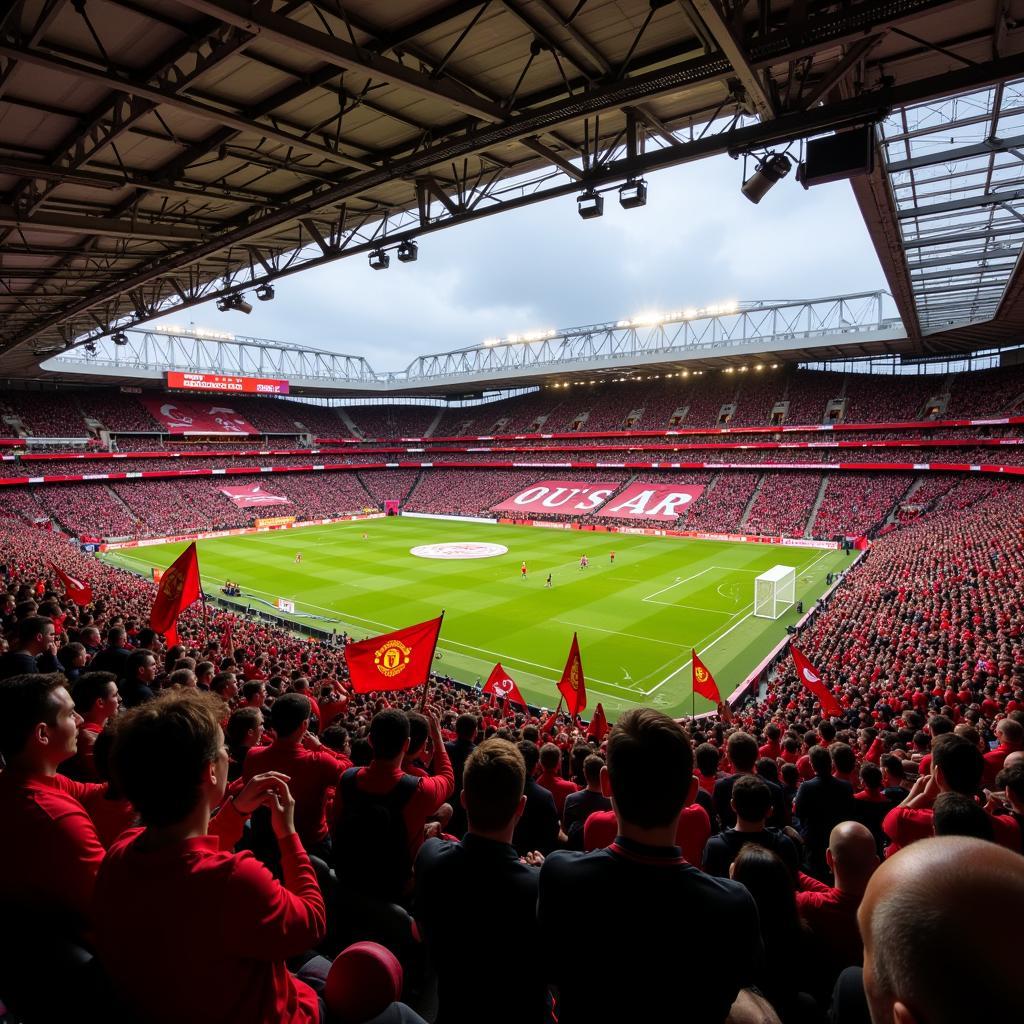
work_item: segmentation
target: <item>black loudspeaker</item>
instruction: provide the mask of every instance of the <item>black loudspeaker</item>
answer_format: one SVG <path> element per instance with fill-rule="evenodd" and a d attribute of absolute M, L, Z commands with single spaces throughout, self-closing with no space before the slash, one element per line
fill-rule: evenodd
<path fill-rule="evenodd" d="M 808 141 L 805 150 L 805 158 L 798 168 L 797 179 L 806 188 L 816 185 L 870 173 L 874 168 L 873 128 L 869 124 L 861 127 L 829 136 Z"/>

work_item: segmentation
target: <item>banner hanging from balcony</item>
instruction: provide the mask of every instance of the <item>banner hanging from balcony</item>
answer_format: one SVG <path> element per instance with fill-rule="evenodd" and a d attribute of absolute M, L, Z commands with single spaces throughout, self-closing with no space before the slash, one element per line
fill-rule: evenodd
<path fill-rule="evenodd" d="M 605 517 L 629 520 L 653 520 L 661 522 L 673 522 L 703 493 L 704 487 L 657 483 L 637 483 L 632 484 L 602 507 L 596 514 L 600 517 Z"/>
<path fill-rule="evenodd" d="M 167 433 L 174 435 L 251 435 L 259 432 L 247 420 L 232 408 L 223 402 L 167 396 L 144 396 L 139 399 Z"/>
<path fill-rule="evenodd" d="M 620 484 L 615 482 L 592 482 L 557 480 L 544 480 L 533 484 L 497 505 L 493 506 L 493 510 L 499 512 L 526 514 L 555 514 L 571 516 L 581 516 L 595 511 L 612 496 Z"/>
<path fill-rule="evenodd" d="M 247 485 L 224 487 L 220 489 L 223 494 L 238 507 L 242 508 L 271 505 L 290 504 L 290 500 L 286 497 L 272 494 L 265 491 L 259 482 Z"/>

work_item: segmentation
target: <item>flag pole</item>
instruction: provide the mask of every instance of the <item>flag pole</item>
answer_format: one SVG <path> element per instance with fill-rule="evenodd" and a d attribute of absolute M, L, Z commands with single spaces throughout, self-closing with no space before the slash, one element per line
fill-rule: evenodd
<path fill-rule="evenodd" d="M 442 609 L 433 647 L 431 653 L 424 682 L 424 687 L 419 710 L 422 713 L 425 709 L 427 697 L 431 686 L 430 680 L 432 663 L 435 657 L 441 629 L 443 625 L 443 620 L 446 609 Z"/>
<path fill-rule="evenodd" d="M 695 649 L 691 648 L 691 726 L 695 719 L 695 689 L 693 684 Z"/>

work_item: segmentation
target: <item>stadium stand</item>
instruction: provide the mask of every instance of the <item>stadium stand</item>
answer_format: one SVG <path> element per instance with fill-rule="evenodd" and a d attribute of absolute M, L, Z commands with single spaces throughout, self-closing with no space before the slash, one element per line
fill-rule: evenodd
<path fill-rule="evenodd" d="M 783 841 L 774 830 L 755 825 L 772 799 L 766 776 L 788 784 L 801 816 L 785 841 L 799 861 L 800 873 L 786 883 L 798 917 L 819 947 L 812 970 L 800 971 L 781 987 L 777 973 L 765 975 L 761 988 L 772 1004 L 784 1011 L 795 991 L 801 993 L 801 1006 L 825 1008 L 839 971 L 860 963 L 863 951 L 852 914 L 877 863 L 877 844 L 886 855 L 907 844 L 927 857 L 933 830 L 940 827 L 941 792 L 964 792 L 971 797 L 985 772 L 1005 786 L 1012 802 L 977 805 L 992 838 L 1020 854 L 1021 826 L 1008 809 L 1024 809 L 1024 768 L 1001 765 L 1024 746 L 1024 657 L 1017 641 L 1024 627 L 1019 595 L 1024 585 L 1024 562 L 1020 542 L 1020 485 L 1015 481 L 969 479 L 946 491 L 944 505 L 877 539 L 868 557 L 844 576 L 837 593 L 801 632 L 800 643 L 816 664 L 829 667 L 830 686 L 844 709 L 839 717 L 822 720 L 814 699 L 782 664 L 769 680 L 764 697 L 734 708 L 728 715 L 691 723 L 688 734 L 653 710 L 623 720 L 607 741 L 587 740 L 579 728 L 562 716 L 549 736 L 560 753 L 555 773 L 569 786 L 580 757 L 575 748 L 607 758 L 613 785 L 623 784 L 615 747 L 629 734 L 642 750 L 662 730 L 674 730 L 672 742 L 685 745 L 702 765 L 707 743 L 717 752 L 717 769 L 710 781 L 736 783 L 734 802 L 748 829 L 761 828 L 757 849 L 765 865 L 752 862 L 739 835 L 695 804 L 689 816 L 706 821 L 694 858 L 702 854 L 709 869 L 725 854 L 757 902 L 783 883 L 754 875 L 769 868 Z M 283 734 L 289 701 L 317 699 L 319 737 L 304 744 L 336 785 L 371 735 L 379 735 L 374 749 L 384 750 L 384 730 L 401 724 L 416 702 L 394 694 L 390 711 L 378 712 L 374 699 L 350 691 L 340 648 L 299 639 L 274 626 L 234 616 L 231 666 L 244 678 L 265 679 L 265 719 Z M 129 644 L 140 644 L 153 593 L 152 583 L 77 553 L 64 535 L 0 518 L 5 592 L 18 600 L 31 592 L 64 615 L 56 649 L 90 638 L 89 629 L 123 621 Z M 542 720 L 536 708 L 507 717 L 472 689 L 439 677 L 433 698 L 438 710 L 433 762 L 427 769 L 433 801 L 455 798 L 448 755 L 463 717 L 472 715 L 469 749 L 477 748 L 462 777 L 470 809 L 469 831 L 473 833 L 475 786 L 488 786 L 482 771 L 502 756 L 523 775 L 522 756 L 514 745 L 495 746 L 496 738 L 518 739 Z M 88 862 L 81 860 L 101 823 L 93 795 L 67 781 L 63 801 L 84 808 L 81 831 L 69 836 L 66 854 L 54 847 L 49 863 L 26 861 L 28 836 L 14 827 L 0 851 L 0 879 L 18 878 L 18 894 L 4 881 L 0 892 L 10 922 L 21 922 L 25 896 L 46 892 L 48 901 L 66 898 L 52 886 L 53 874 L 73 858 L 90 865 L 80 884 L 107 894 L 117 860 L 134 833 L 116 836 L 124 825 L 117 825 Z M 129 737 L 143 714 L 164 714 L 195 701 L 194 690 L 181 691 L 175 667 L 182 657 L 197 659 L 209 651 L 199 611 L 186 612 L 179 627 L 183 647 L 157 654 L 151 710 L 121 714 Z M 449 949 L 426 903 L 439 858 L 459 855 L 451 838 L 433 838 L 438 827 L 421 816 L 417 830 L 417 882 L 402 882 L 421 927 L 422 939 L 434 953 Z M 121 913 L 116 896 L 103 896 L 103 914 L 95 919 L 102 971 L 123 996 L 132 990 L 122 962 L 125 952 L 113 936 L 127 925 L 105 915 Z M 331 955 L 338 948 L 323 939 L 340 926 L 344 943 L 357 936 L 382 935 L 370 918 L 355 916 L 333 897 L 322 904 L 327 923 L 303 940 Z M 411 977 L 424 968 L 404 911 L 392 920 L 386 941 Z M 93 587 L 93 604 L 78 609 L 54 583 L 51 562 L 78 576 Z M 44 994 L 0 970 L 0 991 L 14 1006 L 30 1006 Z M 347 890 L 338 852 L 312 864 L 327 892 Z M 41 769 L 34 747 L 5 748 L 10 764 L 30 778 Z M 541 871 L 540 884 L 554 886 L 572 862 L 555 852 Z M 26 606 L 17 615 L 8 601 L 4 642 L 21 651 L 17 620 L 28 615 Z M 242 774 L 228 792 L 235 795 L 237 810 L 221 809 L 219 815 L 245 813 L 251 804 Z M 312 812 L 312 791 L 293 781 L 296 821 Z M 40 949 L 65 950 L 67 941 L 80 941 L 70 923 L 62 933 L 51 931 Z M 8 717 L 14 713 L 5 702 L 13 656 L 0 654 L 0 703 Z M 544 974 L 539 972 L 533 997 L 526 966 L 518 997 L 542 1001 Z M 99 501 L 101 488 L 85 484 L 77 488 L 43 488 Z M 0 802 L 11 825 L 19 812 L 0 776 Z M 455 1003 L 444 959 L 440 959 L 442 1006 Z M 457 470 L 440 470 L 435 478 L 442 491 L 455 490 Z M 117 812 L 123 823 L 133 825 L 133 810 L 123 799 L 103 812 Z M 487 878 L 492 900 L 501 900 L 504 883 L 489 867 Z M 826 802 L 816 801 L 821 778 L 829 779 L 840 774 Z M 115 736 L 112 764 L 117 772 L 129 750 Z M 752 474 L 720 474 L 713 489 L 729 492 L 734 478 Z M 523 917 L 524 935 L 544 926 L 546 905 L 542 897 L 540 926 Z M 247 750 L 273 751 L 273 746 L 233 748 L 244 769 Z M 276 871 L 279 853 L 254 849 Z M 749 774 L 746 746 L 763 758 Z M 334 817 L 334 842 L 344 845 L 344 826 Z M 974 744 L 987 748 L 989 737 L 1000 742 L 984 760 Z M 831 495 L 840 504 L 851 500 L 845 485 Z M 42 685 L 46 677 L 29 675 L 16 685 Z M 422 1008 L 415 984 L 406 988 L 406 998 Z M 452 881 L 443 885 L 449 907 L 456 898 Z M 214 636 L 223 630 L 222 612 L 212 617 Z M 48 654 L 25 654 L 42 670 Z M 86 649 L 84 669 L 103 652 Z M 826 849 L 835 875 L 822 871 Z M 521 884 L 537 885 L 537 875 L 524 874 Z M 669 792 L 664 774 L 657 776 L 662 793 Z M 919 780 L 912 793 L 898 785 Z M 137 805 L 146 821 L 150 803 Z M 330 735 L 321 728 L 327 719 L 335 728 Z M 125 787 L 130 798 L 139 788 L 134 783 Z M 503 486 L 513 490 L 518 483 L 509 477 Z M 24 958 L 11 957 L 4 964 L 24 963 Z M 676 807 L 686 803 L 684 785 Z M 295 986 L 310 975 L 300 970 Z M 931 758 L 931 776 L 921 755 Z M 541 863 L 531 852 L 526 864 Z M 287 770 L 295 781 L 298 765 Z"/>

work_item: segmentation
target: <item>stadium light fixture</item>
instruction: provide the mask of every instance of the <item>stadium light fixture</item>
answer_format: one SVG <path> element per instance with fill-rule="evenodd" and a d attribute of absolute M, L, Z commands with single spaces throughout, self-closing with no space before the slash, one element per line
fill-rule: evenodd
<path fill-rule="evenodd" d="M 268 282 L 264 282 L 257 286 L 255 293 L 256 297 L 259 301 L 270 301 L 274 299 L 275 295 L 275 289 L 272 283 Z"/>
<path fill-rule="evenodd" d="M 112 333 L 111 339 L 114 344 L 118 346 L 123 346 L 127 345 L 129 340 L 127 335 L 122 331 Z"/>
<path fill-rule="evenodd" d="M 370 267 L 375 270 L 387 270 L 390 264 L 390 258 L 388 253 L 380 248 L 371 252 L 368 258 Z"/>
<path fill-rule="evenodd" d="M 624 209 L 633 209 L 645 206 L 647 201 L 647 185 L 645 180 L 641 179 L 633 181 L 628 181 L 619 188 L 619 204 Z"/>
<path fill-rule="evenodd" d="M 253 308 L 251 303 L 247 302 L 242 293 L 233 293 L 217 299 L 217 307 L 219 311 L 224 312 L 235 310 L 246 314 L 250 314 Z"/>
<path fill-rule="evenodd" d="M 577 196 L 578 214 L 583 219 L 594 219 L 603 216 L 604 197 L 592 190 L 581 193 Z"/>
<path fill-rule="evenodd" d="M 774 185 L 788 174 L 792 166 L 790 160 L 783 154 L 768 153 L 758 164 L 754 172 L 742 185 L 741 190 L 744 196 L 757 205 Z"/>
<path fill-rule="evenodd" d="M 412 240 L 402 241 L 397 250 L 397 257 L 399 262 L 406 263 L 416 262 L 418 258 L 418 245 L 416 241 Z"/>

